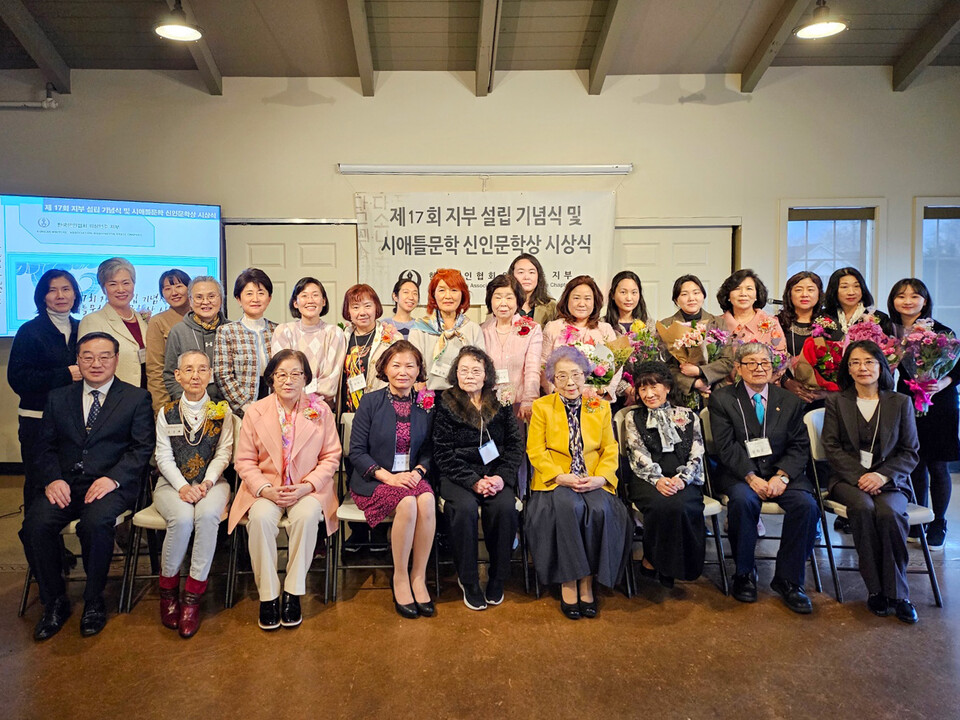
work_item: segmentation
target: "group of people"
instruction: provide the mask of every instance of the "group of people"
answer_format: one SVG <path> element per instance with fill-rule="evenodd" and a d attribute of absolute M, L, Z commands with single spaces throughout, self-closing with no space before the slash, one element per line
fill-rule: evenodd
<path fill-rule="evenodd" d="M 568 619 L 598 616 L 596 584 L 614 587 L 631 561 L 635 528 L 643 518 L 641 575 L 668 586 L 700 576 L 704 562 L 703 496 L 708 462 L 727 501 L 730 542 L 735 556 L 733 596 L 746 603 L 757 600 L 756 546 L 762 502 L 777 502 L 786 513 L 772 588 L 794 612 L 810 613 L 803 574 L 821 519 L 810 475 L 804 412 L 826 405 L 822 439 L 829 459 L 829 493 L 846 507 L 872 612 L 917 622 L 905 579 L 908 499 L 924 503 L 929 486 L 936 520 L 925 530 L 931 547 L 943 545 L 950 485 L 945 463 L 960 457 L 956 385 L 947 378 L 938 385 L 931 413 L 917 421 L 880 348 L 870 341 L 851 342 L 842 356 L 838 392 L 817 391 L 774 365 L 775 356 L 796 355 L 822 316 L 831 317 L 836 337 L 869 318 L 901 336 L 933 309 L 922 281 L 908 278 L 893 286 L 886 315 L 877 312 L 860 271 L 843 267 L 824 286 L 816 273 L 802 272 L 788 279 L 779 315 L 766 314 L 767 289 L 754 272 L 740 269 L 724 282 L 716 296 L 723 315 L 706 312 L 704 284 L 692 274 L 677 279 L 672 294 L 678 311 L 655 325 L 661 336 L 681 328 L 725 329 L 737 340 L 715 354 L 679 361 L 663 340 L 659 354 L 598 386 L 589 380 L 597 367 L 577 343 L 603 344 L 650 323 L 639 277 L 628 270 L 614 276 L 603 317 L 604 295 L 591 276 L 576 276 L 553 301 L 537 257 L 524 253 L 486 286 L 486 320 L 479 325 L 467 316 L 471 294 L 459 270 L 438 269 L 429 282 L 425 316 L 416 318 L 421 285 L 403 274 L 393 289 L 391 319 L 373 287 L 356 283 L 343 295 L 342 324 L 323 321 L 331 305 L 322 282 L 309 276 L 296 282 L 288 302 L 293 321 L 279 325 L 265 318 L 274 286 L 262 269 L 246 268 L 233 283 L 242 318 L 226 321 L 223 287 L 216 278 L 168 270 L 159 282 L 170 309 L 146 320 L 132 307 L 137 272 L 123 257 L 103 261 L 97 273 L 107 304 L 79 321 L 71 316 L 82 300 L 76 280 L 67 270 L 51 269 L 38 279 L 34 297 L 38 315 L 19 329 L 10 355 L 9 382 L 19 396 L 25 515 L 21 536 L 45 608 L 34 634 L 39 641 L 57 633 L 71 613 L 64 586 L 61 529 L 75 518 L 87 576 L 80 632 L 93 636 L 106 625 L 103 591 L 119 516 L 133 506 L 155 463 L 154 505 L 167 522 L 159 578 L 161 622 L 187 638 L 196 633 L 220 523 L 246 526 L 262 629 L 297 626 L 321 526 L 329 537 L 339 529 L 337 473 L 343 458 L 349 495 L 367 519 L 348 532 L 371 539 L 389 525 L 395 609 L 405 619 L 436 614 L 425 573 L 441 513 L 466 606 L 476 611 L 502 603 L 523 502 L 524 526 L 539 581 L 560 586 L 561 610 Z M 277 573 L 277 534 L 283 518 L 289 540 L 285 578 Z M 486 586 L 480 583 L 478 513 L 489 560 Z M 350 415 L 350 447 L 341 448 L 338 427 Z M 193 545 L 183 592 L 180 575 L 192 537 Z M 623 437 L 617 438 L 613 415 L 623 407 Z M 689 400 L 710 412 L 707 429 Z M 231 460 L 237 477 L 235 491 L 228 479 Z"/>

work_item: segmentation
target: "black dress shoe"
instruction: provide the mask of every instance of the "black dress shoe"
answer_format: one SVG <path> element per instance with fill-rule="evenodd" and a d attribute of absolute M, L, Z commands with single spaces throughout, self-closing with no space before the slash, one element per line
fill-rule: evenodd
<path fill-rule="evenodd" d="M 45 640 L 56 634 L 63 626 L 71 613 L 70 603 L 66 596 L 60 596 L 45 607 L 43 615 L 35 627 L 34 634 L 34 640 L 39 641 Z"/>
<path fill-rule="evenodd" d="M 561 605 L 561 610 L 565 617 L 572 620 L 579 620 L 582 616 L 579 602 L 571 604 L 567 604 L 561 598 L 560 607 Z"/>
<path fill-rule="evenodd" d="M 881 593 L 877 593 L 869 595 L 867 602 L 868 609 L 874 614 L 880 617 L 885 617 L 891 614 L 893 609 L 890 604 L 888 598 Z"/>
<path fill-rule="evenodd" d="M 918 622 L 919 618 L 916 610 L 912 603 L 906 599 L 901 599 L 896 601 L 895 602 L 895 612 L 897 619 L 908 624 L 914 624 Z"/>
<path fill-rule="evenodd" d="M 595 596 L 594 601 L 588 602 L 581 599 L 579 602 L 579 607 L 581 616 L 587 618 L 596 618 L 598 614 L 598 602 Z"/>
<path fill-rule="evenodd" d="M 260 605 L 259 619 L 258 623 L 260 628 L 267 631 L 271 631 L 280 628 L 281 624 L 280 598 L 276 598 L 270 601 L 261 602 Z"/>
<path fill-rule="evenodd" d="M 299 596 L 293 595 L 283 591 L 281 598 L 281 607 L 280 620 L 282 627 L 291 628 L 298 626 L 302 621 L 302 615 Z"/>
<path fill-rule="evenodd" d="M 402 617 L 406 619 L 415 619 L 419 617 L 420 613 L 416 602 L 408 604 L 399 604 L 394 595 L 394 603 L 396 612 Z"/>
<path fill-rule="evenodd" d="M 102 597 L 90 601 L 85 604 L 80 623 L 80 631 L 82 636 L 86 637 L 90 637 L 95 635 L 102 631 L 106 624 L 107 618 L 104 600 Z"/>
<path fill-rule="evenodd" d="M 786 606 L 792 611 L 799 614 L 808 614 L 812 613 L 812 603 L 801 586 L 778 577 L 774 577 L 771 583 L 770 587 L 781 596 Z"/>
<path fill-rule="evenodd" d="M 640 575 L 643 577 L 651 579 L 656 579 L 658 575 L 657 569 L 653 568 L 648 568 L 641 563 L 639 567 Z"/>
<path fill-rule="evenodd" d="M 741 602 L 748 603 L 753 603 L 757 601 L 757 581 L 755 577 L 755 572 L 745 574 L 735 574 L 733 578 L 733 587 L 732 594 L 735 599 Z"/>
<path fill-rule="evenodd" d="M 658 579 L 661 586 L 668 589 L 672 589 L 675 585 L 675 581 L 673 577 L 666 575 L 662 573 L 658 573 Z"/>
<path fill-rule="evenodd" d="M 425 617 L 432 617 L 435 613 L 435 606 L 433 601 L 431 600 L 424 603 L 421 603 L 415 599 L 414 605 L 419 615 Z"/>

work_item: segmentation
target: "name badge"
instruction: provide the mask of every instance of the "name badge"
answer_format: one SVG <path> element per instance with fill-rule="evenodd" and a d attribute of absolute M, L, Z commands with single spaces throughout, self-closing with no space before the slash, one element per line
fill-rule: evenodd
<path fill-rule="evenodd" d="M 491 439 L 479 447 L 479 452 L 484 464 L 488 464 L 499 457 L 499 451 L 494 441 Z"/>
<path fill-rule="evenodd" d="M 751 459 L 761 457 L 772 455 L 772 450 L 770 444 L 769 439 L 764 437 L 746 441 L 745 444 L 748 455 Z"/>
<path fill-rule="evenodd" d="M 394 464 L 393 462 L 392 472 L 405 472 L 410 470 L 410 456 L 408 452 L 407 454 L 395 454 Z"/>
<path fill-rule="evenodd" d="M 184 428 L 183 424 L 174 424 L 166 426 L 165 436 L 171 437 L 180 436 L 184 434 Z"/>
<path fill-rule="evenodd" d="M 860 463 L 863 468 L 868 470 L 872 467 L 873 463 L 873 452 L 860 450 Z"/>
<path fill-rule="evenodd" d="M 347 383 L 347 388 L 350 393 L 354 393 L 366 389 L 366 378 L 362 375 L 355 375 L 348 378 Z"/>
<path fill-rule="evenodd" d="M 144 364 L 146 360 L 146 348 L 138 348 L 138 361 L 140 364 Z"/>
<path fill-rule="evenodd" d="M 510 382 L 509 371 L 506 369 L 496 369 L 496 384 L 506 384 Z"/>
<path fill-rule="evenodd" d="M 431 369 L 430 374 L 444 378 L 448 376 L 451 367 L 450 364 L 435 363 Z"/>

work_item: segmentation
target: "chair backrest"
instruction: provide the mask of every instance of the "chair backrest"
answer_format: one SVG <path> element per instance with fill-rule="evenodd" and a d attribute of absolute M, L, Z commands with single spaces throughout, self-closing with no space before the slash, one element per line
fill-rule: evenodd
<path fill-rule="evenodd" d="M 621 455 L 626 455 L 624 444 L 625 440 L 625 423 L 627 415 L 636 408 L 632 407 L 625 407 L 617 412 L 613 420 Z"/>
<path fill-rule="evenodd" d="M 235 463 L 237 455 L 242 424 L 242 420 L 238 415 L 231 413 L 233 428 L 233 437 L 232 462 Z"/>
<path fill-rule="evenodd" d="M 810 445 L 811 458 L 815 461 L 819 461 L 826 460 L 825 451 L 821 439 L 825 411 L 822 407 L 808 412 L 804 416 L 804 422 L 806 426 Z"/>
<path fill-rule="evenodd" d="M 715 446 L 713 440 L 712 431 L 710 423 L 709 408 L 704 408 L 700 413 L 700 418 L 704 441 L 705 448 L 708 454 L 715 456 Z"/>
<path fill-rule="evenodd" d="M 341 414 L 340 418 L 341 430 L 341 442 L 344 456 L 349 454 L 350 443 L 352 431 L 352 425 L 355 413 L 345 413 L 347 412 Z"/>

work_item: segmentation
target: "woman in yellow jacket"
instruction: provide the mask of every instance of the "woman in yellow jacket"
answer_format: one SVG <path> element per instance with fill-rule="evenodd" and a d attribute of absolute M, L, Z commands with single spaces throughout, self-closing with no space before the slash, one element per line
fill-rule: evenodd
<path fill-rule="evenodd" d="M 583 391 L 586 376 L 592 369 L 586 357 L 573 347 L 562 346 L 551 353 L 546 366 L 546 376 L 555 387 L 555 392 L 534 401 L 527 442 L 527 452 L 534 471 L 527 514 L 528 534 L 537 574 L 541 582 L 561 584 L 561 609 L 567 618 L 596 617 L 598 610 L 593 581 L 612 588 L 620 578 L 630 550 L 631 526 L 626 508 L 617 495 L 618 445 L 613 433 L 609 403 Z"/>

